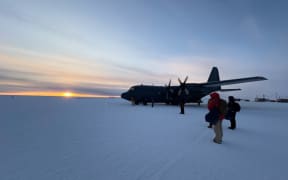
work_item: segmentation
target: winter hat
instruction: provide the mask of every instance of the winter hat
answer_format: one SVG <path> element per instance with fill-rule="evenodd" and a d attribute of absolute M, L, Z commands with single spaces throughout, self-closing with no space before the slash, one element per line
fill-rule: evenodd
<path fill-rule="evenodd" d="M 210 97 L 214 99 L 220 99 L 220 97 L 218 93 L 216 92 L 214 92 L 210 94 Z"/>
<path fill-rule="evenodd" d="M 233 96 L 229 96 L 228 99 L 229 97 L 229 101 L 234 102 L 235 100 Z"/>

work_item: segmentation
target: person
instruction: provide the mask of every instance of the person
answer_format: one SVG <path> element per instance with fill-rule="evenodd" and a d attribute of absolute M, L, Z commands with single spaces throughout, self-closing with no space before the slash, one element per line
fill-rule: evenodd
<path fill-rule="evenodd" d="M 181 100 L 180 105 L 180 114 L 184 114 L 184 108 L 185 104 L 184 100 Z"/>
<path fill-rule="evenodd" d="M 236 127 L 236 113 L 240 110 L 240 106 L 236 101 L 235 103 L 235 98 L 233 96 L 229 96 L 228 99 L 228 108 L 227 117 L 226 119 L 230 120 L 230 127 L 228 127 L 229 129 L 234 130 Z"/>
<path fill-rule="evenodd" d="M 221 101 L 225 101 L 220 99 L 220 95 L 218 93 L 214 92 L 210 94 L 210 98 L 208 102 L 208 110 L 211 111 L 215 108 L 219 111 L 219 116 L 217 122 L 214 124 L 212 126 L 214 130 L 215 136 L 213 140 L 213 142 L 220 144 L 222 143 L 223 134 L 222 125 L 222 121 L 224 118 L 224 114 L 221 110 L 222 107 L 220 106 L 223 106 L 221 102 Z"/>
<path fill-rule="evenodd" d="M 184 90 L 180 90 L 178 93 L 179 99 L 180 113 L 180 114 L 184 114 L 185 113 L 184 109 L 185 103 L 185 95 Z"/>

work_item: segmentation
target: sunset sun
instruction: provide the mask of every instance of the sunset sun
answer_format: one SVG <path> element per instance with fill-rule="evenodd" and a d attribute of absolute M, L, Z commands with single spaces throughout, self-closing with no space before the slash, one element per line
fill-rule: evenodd
<path fill-rule="evenodd" d="M 63 95 L 65 97 L 72 97 L 74 95 L 70 92 L 64 92 Z"/>

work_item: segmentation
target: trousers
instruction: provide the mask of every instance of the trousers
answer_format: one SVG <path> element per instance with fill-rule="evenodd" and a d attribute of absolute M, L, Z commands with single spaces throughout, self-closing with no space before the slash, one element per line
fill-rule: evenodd
<path fill-rule="evenodd" d="M 215 135 L 214 140 L 218 143 L 222 143 L 223 133 L 222 124 L 222 120 L 218 120 L 216 124 L 214 125 L 213 126 L 214 131 Z"/>

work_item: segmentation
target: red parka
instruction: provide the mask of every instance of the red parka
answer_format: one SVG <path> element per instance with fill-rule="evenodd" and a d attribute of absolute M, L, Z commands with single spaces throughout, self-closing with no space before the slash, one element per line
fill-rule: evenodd
<path fill-rule="evenodd" d="M 210 94 L 210 98 L 211 97 L 208 102 L 208 109 L 210 112 L 213 108 L 217 107 L 215 108 L 219 108 L 220 102 L 220 97 L 218 93 L 214 92 Z M 220 115 L 219 119 L 222 120 L 223 120 L 225 115 L 224 114 L 220 114 Z"/>

